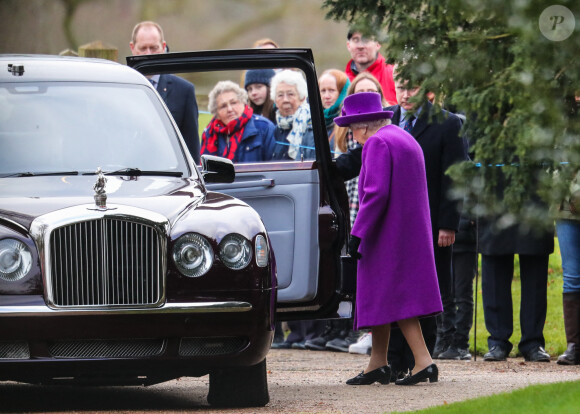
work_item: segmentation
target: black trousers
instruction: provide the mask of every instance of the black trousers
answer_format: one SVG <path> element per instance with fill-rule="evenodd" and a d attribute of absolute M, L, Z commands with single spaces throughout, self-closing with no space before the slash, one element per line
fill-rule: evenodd
<path fill-rule="evenodd" d="M 412 370 L 415 364 L 414 358 L 410 348 L 407 343 L 400 329 L 392 327 L 389 343 L 387 358 L 392 370 L 396 372 L 401 371 Z M 432 354 L 435 346 L 436 338 L 436 317 L 434 316 L 425 318 L 421 318 L 420 323 L 425 341 L 430 354 Z"/>
<path fill-rule="evenodd" d="M 469 349 L 469 333 L 473 324 L 474 301 L 473 294 L 473 282 L 477 269 L 477 254 L 474 252 L 454 252 L 452 256 L 452 296 L 453 300 L 452 305 L 447 307 L 444 311 L 444 331 L 449 332 L 450 344 L 461 349 Z"/>
<path fill-rule="evenodd" d="M 451 344 L 454 330 L 452 321 L 446 321 L 446 314 L 451 311 L 454 306 L 454 300 L 452 290 L 452 247 L 441 247 L 435 246 L 435 262 L 439 286 L 443 308 L 443 312 L 436 317 L 437 323 L 436 329 L 437 341 L 444 345 L 442 349 Z"/>
<path fill-rule="evenodd" d="M 514 267 L 514 254 L 507 255 L 482 255 L 482 293 L 484 313 L 486 327 L 490 334 L 488 341 L 488 347 L 498 346 L 509 352 L 513 346 L 509 340 L 513 332 L 513 307 L 511 289 Z M 539 346 L 545 347 L 543 330 L 546 318 L 547 306 L 547 298 L 548 254 L 532 255 L 520 255 L 521 300 L 520 311 L 521 340 L 517 347 L 524 354 Z"/>
<path fill-rule="evenodd" d="M 299 342 L 303 342 L 307 340 L 312 339 L 319 336 L 324 331 L 325 323 L 327 323 L 323 320 L 307 320 L 303 321 L 289 321 L 288 325 L 290 332 L 285 341 L 292 343 Z"/>

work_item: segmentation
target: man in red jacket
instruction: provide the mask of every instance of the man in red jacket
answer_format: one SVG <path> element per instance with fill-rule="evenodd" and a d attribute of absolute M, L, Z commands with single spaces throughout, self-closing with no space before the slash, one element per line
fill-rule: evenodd
<path fill-rule="evenodd" d="M 384 57 L 379 52 L 381 45 L 376 40 L 364 37 L 361 33 L 351 28 L 347 36 L 347 48 L 351 56 L 351 60 L 347 63 L 345 71 L 351 81 L 361 72 L 366 71 L 370 73 L 378 80 L 382 87 L 385 100 L 391 105 L 397 105 L 395 88 L 393 76 L 393 65 L 387 64 Z"/>

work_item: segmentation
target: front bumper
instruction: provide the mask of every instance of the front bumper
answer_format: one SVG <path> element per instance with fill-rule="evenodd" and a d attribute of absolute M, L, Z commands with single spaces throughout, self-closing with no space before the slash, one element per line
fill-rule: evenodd
<path fill-rule="evenodd" d="M 237 300 L 206 300 L 187 303 L 169 303 L 157 308 L 142 309 L 52 310 L 45 305 L 42 296 L 1 296 L 0 309 L 0 379 L 36 383 L 47 383 L 66 379 L 78 382 L 105 383 L 136 383 L 151 384 L 183 376 L 202 376 L 219 367 L 246 366 L 257 364 L 265 358 L 273 338 L 272 326 L 271 291 L 250 291 L 235 295 Z"/>

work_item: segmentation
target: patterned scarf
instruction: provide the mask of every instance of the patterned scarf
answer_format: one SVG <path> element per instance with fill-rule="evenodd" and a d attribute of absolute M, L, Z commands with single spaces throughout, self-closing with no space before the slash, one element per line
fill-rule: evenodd
<path fill-rule="evenodd" d="M 240 117 L 231 121 L 226 125 L 214 116 L 202 134 L 202 143 L 201 154 L 217 155 L 223 157 L 233 160 L 238 147 L 243 135 L 245 127 L 251 118 L 253 111 L 247 104 L 242 114 Z M 224 136 L 227 141 L 226 145 L 221 154 L 218 153 L 220 136 Z"/>
<path fill-rule="evenodd" d="M 344 100 L 347 95 L 347 90 L 350 85 L 350 82 L 347 78 L 347 80 L 334 104 L 331 107 L 324 109 L 324 114 L 326 127 L 329 128 L 334 122 L 334 118 L 341 114 L 341 106 Z"/>
<path fill-rule="evenodd" d="M 288 156 L 292 159 L 296 159 L 298 154 L 298 150 L 302 142 L 302 139 L 306 131 L 311 124 L 311 120 L 310 105 L 303 103 L 293 115 L 285 117 L 281 116 L 278 109 L 276 113 L 277 126 L 284 130 L 292 129 L 287 138 L 286 138 L 290 144 L 288 151 Z"/>

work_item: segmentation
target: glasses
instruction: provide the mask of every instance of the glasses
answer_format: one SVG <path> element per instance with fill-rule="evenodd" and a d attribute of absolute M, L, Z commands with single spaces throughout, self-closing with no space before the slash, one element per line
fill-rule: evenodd
<path fill-rule="evenodd" d="M 280 92 L 276 93 L 276 99 L 284 99 L 284 97 L 286 97 L 290 100 L 292 100 L 296 98 L 297 97 L 297 93 L 292 91 L 288 91 L 286 92 Z"/>
<path fill-rule="evenodd" d="M 348 41 L 356 45 L 366 45 L 369 43 L 375 41 L 371 38 L 363 37 L 356 36 L 354 36 Z"/>
<path fill-rule="evenodd" d="M 223 111 L 228 109 L 228 107 L 232 107 L 233 108 L 241 104 L 241 101 L 237 100 L 231 100 L 231 101 L 220 104 L 217 109 L 219 110 L 217 111 Z"/>

